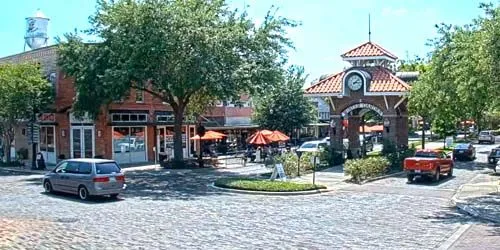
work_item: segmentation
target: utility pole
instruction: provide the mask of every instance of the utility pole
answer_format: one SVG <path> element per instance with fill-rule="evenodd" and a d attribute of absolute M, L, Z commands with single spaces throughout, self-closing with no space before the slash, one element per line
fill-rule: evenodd
<path fill-rule="evenodd" d="M 33 112 L 32 116 L 30 129 L 31 135 L 32 151 L 32 169 L 36 169 L 37 155 L 37 144 L 35 140 L 36 139 L 35 134 L 36 113 L 36 112 L 35 108 L 34 110 L 33 108 Z"/>

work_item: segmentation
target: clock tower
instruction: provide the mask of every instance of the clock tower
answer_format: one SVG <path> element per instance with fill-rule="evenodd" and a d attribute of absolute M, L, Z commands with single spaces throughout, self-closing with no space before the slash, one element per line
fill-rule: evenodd
<path fill-rule="evenodd" d="M 368 41 L 352 49 L 341 55 L 342 59 L 352 65 L 342 72 L 330 75 L 305 90 L 305 96 L 326 98 L 330 104 L 330 139 L 332 150 L 348 152 L 351 157 L 356 158 L 365 154 L 367 149 L 363 146 L 365 139 L 361 140 L 360 135 L 377 137 L 380 143 L 380 135 L 386 140 L 392 141 L 397 146 L 404 147 L 408 145 L 408 123 L 407 94 L 412 87 L 394 74 L 396 56 L 372 41 Z M 367 127 L 364 116 L 370 110 L 376 119 L 372 127 Z"/>

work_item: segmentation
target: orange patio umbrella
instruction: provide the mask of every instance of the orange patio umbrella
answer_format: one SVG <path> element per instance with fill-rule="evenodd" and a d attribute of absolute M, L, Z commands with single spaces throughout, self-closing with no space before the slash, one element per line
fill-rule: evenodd
<path fill-rule="evenodd" d="M 272 134 L 273 132 L 269 130 L 260 130 L 256 132 L 255 133 L 248 137 L 247 142 L 248 142 L 255 136 L 259 134 L 261 134 L 265 136 L 268 136 Z"/>
<path fill-rule="evenodd" d="M 378 132 L 384 131 L 383 130 L 383 126 L 381 125 L 376 125 L 372 126 L 364 126 L 365 133 Z M 359 131 L 359 132 L 363 132 L 363 126 L 360 126 Z"/>
<path fill-rule="evenodd" d="M 206 131 L 204 136 L 200 138 L 199 134 L 191 138 L 191 140 L 216 140 L 221 139 L 227 135 L 224 135 L 224 134 L 212 131 Z"/>
<path fill-rule="evenodd" d="M 248 142 L 249 144 L 262 145 L 266 145 L 272 142 L 272 141 L 267 138 L 264 134 L 259 131 L 251 137 L 249 141 Z"/>
<path fill-rule="evenodd" d="M 272 134 L 265 136 L 270 140 L 276 142 L 281 142 L 290 140 L 290 137 L 289 137 L 281 132 L 277 130 L 276 130 L 272 132 Z"/>
<path fill-rule="evenodd" d="M 124 136 L 124 135 L 117 131 L 113 131 L 113 138 L 120 138 Z"/>

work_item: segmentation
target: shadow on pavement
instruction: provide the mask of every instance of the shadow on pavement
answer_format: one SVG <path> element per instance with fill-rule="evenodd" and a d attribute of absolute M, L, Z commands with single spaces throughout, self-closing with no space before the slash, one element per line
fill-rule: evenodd
<path fill-rule="evenodd" d="M 454 207 L 446 207 L 441 210 L 432 214 L 433 215 L 423 216 L 422 219 L 429 220 L 430 220 L 434 223 L 456 224 L 455 223 L 465 224 L 473 222 L 477 222 L 477 219 L 474 218 L 468 215 L 461 213 Z"/>
<path fill-rule="evenodd" d="M 434 186 L 438 186 L 454 179 L 455 178 L 457 178 L 454 176 L 450 177 L 446 176 L 441 176 L 439 181 L 437 182 L 433 180 L 429 177 L 418 177 L 412 182 L 407 184 L 412 185 L 417 185 Z M 404 176 L 405 178 L 407 177 L 405 176 Z"/>
<path fill-rule="evenodd" d="M 22 180 L 25 182 L 27 182 L 28 185 L 34 185 L 42 187 L 42 182 L 43 178 L 41 177 L 35 177 L 33 178 L 27 178 Z"/>
<path fill-rule="evenodd" d="M 209 196 L 232 195 L 229 193 L 214 189 L 208 186 L 212 183 L 219 177 L 238 176 L 242 177 L 255 176 L 254 174 L 245 175 L 211 169 L 210 170 L 204 169 L 203 170 L 197 169 L 197 171 L 164 169 L 164 170 L 133 171 L 127 172 L 126 177 L 127 189 L 123 195 L 124 198 L 132 197 L 144 199 L 161 200 L 181 199 L 182 200 L 192 200 L 204 196 Z"/>
<path fill-rule="evenodd" d="M 47 196 L 47 197 L 61 199 L 69 201 L 76 202 L 84 204 L 97 204 L 110 203 L 119 202 L 124 200 L 122 195 L 121 195 L 117 198 L 113 198 L 104 196 L 92 197 L 88 200 L 84 201 L 82 200 L 76 195 L 65 193 L 57 192 L 51 193 L 41 192 L 40 194 Z"/>

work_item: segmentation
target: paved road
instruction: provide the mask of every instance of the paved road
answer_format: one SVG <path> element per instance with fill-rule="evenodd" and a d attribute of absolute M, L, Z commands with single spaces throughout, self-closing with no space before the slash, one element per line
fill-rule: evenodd
<path fill-rule="evenodd" d="M 271 248 L 284 249 L 434 249 L 444 244 L 465 225 L 477 227 L 489 227 L 483 223 L 461 214 L 449 206 L 448 201 L 458 186 L 473 179 L 475 175 L 487 171 L 476 163 L 460 163 L 455 172 L 455 178 L 445 179 L 436 184 L 425 182 L 406 184 L 406 178 L 394 177 L 363 185 L 346 185 L 337 191 L 321 195 L 285 197 L 254 196 L 224 193 L 210 189 L 207 185 L 219 176 L 229 173 L 208 171 L 197 173 L 186 171 L 147 171 L 127 173 L 129 191 L 118 201 L 103 199 L 83 203 L 73 196 L 44 194 L 40 182 L 40 175 L 13 175 L 0 172 L 0 249 L 156 249 L 267 249 Z M 460 236 L 454 247 L 465 249 L 461 240 L 471 236 L 474 231 L 469 230 Z"/>

